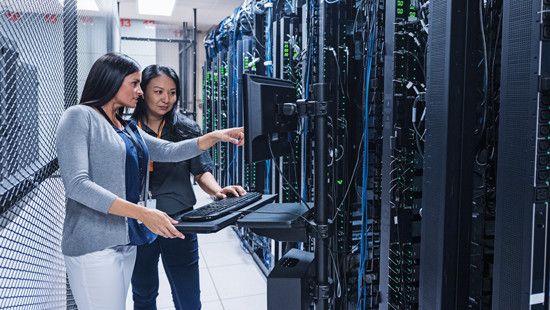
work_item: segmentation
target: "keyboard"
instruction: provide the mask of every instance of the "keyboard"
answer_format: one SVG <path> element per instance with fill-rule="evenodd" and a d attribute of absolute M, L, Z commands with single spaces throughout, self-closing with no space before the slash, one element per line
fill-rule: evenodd
<path fill-rule="evenodd" d="M 226 215 L 233 211 L 238 210 L 259 200 L 262 198 L 262 194 L 255 192 L 248 192 L 244 195 L 239 197 L 234 197 L 230 196 L 224 199 L 215 201 L 211 203 L 188 212 L 184 214 L 180 217 L 179 221 L 208 221 L 216 219 Z"/>

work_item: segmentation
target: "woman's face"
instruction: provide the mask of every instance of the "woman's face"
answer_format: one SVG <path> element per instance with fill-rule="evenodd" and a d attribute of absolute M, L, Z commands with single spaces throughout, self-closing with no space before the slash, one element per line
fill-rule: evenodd
<path fill-rule="evenodd" d="M 139 97 L 143 95 L 140 85 L 141 79 L 141 72 L 138 71 L 126 76 L 124 79 L 122 84 L 114 98 L 116 102 L 124 107 L 131 108 L 135 108 Z"/>
<path fill-rule="evenodd" d="M 150 80 L 145 91 L 145 99 L 148 109 L 148 116 L 152 116 L 160 118 L 171 111 L 177 99 L 175 82 L 169 77 L 165 75 L 160 75 Z"/>

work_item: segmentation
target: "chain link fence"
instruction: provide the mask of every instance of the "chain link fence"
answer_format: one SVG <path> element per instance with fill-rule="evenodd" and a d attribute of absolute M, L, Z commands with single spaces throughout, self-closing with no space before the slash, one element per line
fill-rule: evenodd
<path fill-rule="evenodd" d="M 77 0 L 0 0 L 0 309 L 76 309 L 67 281 L 61 246 L 64 213 L 64 189 L 58 174 L 58 166 L 54 146 L 55 132 L 59 119 L 66 107 L 77 104 L 79 87 L 91 64 L 91 60 L 79 61 L 77 55 L 86 55 L 87 50 L 79 50 L 77 32 L 94 22 L 94 18 L 77 10 Z M 108 51 L 106 47 L 100 50 L 98 54 Z"/>

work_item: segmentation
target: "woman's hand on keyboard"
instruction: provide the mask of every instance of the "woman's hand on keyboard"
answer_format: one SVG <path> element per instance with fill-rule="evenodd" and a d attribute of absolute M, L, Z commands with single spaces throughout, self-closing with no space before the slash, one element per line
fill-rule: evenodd
<path fill-rule="evenodd" d="M 223 188 L 215 194 L 216 198 L 219 199 L 223 199 L 227 197 L 228 195 L 231 196 L 238 197 L 246 194 L 246 192 L 243 187 L 236 185 L 232 185 Z"/>
<path fill-rule="evenodd" d="M 146 209 L 144 214 L 139 220 L 148 228 L 154 233 L 160 236 L 167 238 L 179 238 L 183 239 L 186 237 L 173 226 L 179 222 L 173 219 L 164 212 L 154 209 Z"/>

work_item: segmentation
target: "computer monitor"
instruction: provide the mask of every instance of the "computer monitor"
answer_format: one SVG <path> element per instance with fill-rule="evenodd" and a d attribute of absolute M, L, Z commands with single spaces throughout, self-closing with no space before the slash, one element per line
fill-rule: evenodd
<path fill-rule="evenodd" d="M 282 105 L 286 103 L 296 103 L 296 89 L 294 84 L 288 81 L 261 76 L 245 74 L 243 76 L 243 100 L 244 120 L 245 142 L 244 149 L 246 162 L 251 163 L 265 160 L 284 155 L 290 155 L 291 151 L 290 137 L 290 133 L 297 130 L 298 120 L 298 115 L 284 115 L 282 112 Z"/>

